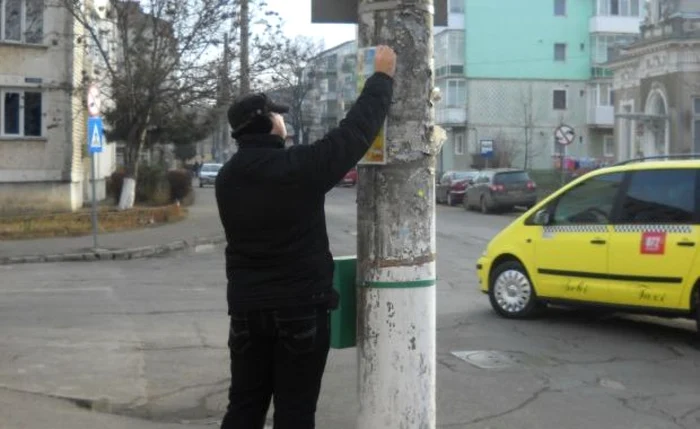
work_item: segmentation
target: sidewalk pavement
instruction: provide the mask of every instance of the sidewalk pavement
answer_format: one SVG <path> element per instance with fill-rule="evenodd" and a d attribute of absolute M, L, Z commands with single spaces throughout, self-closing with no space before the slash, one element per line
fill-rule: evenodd
<path fill-rule="evenodd" d="M 98 235 L 98 251 L 93 250 L 93 235 L 78 237 L 65 237 L 23 240 L 0 240 L 0 265 L 23 263 L 100 260 L 109 259 L 132 259 L 153 256 L 197 246 L 224 243 L 225 239 L 218 215 L 213 188 L 196 188 L 195 204 L 188 208 L 189 214 L 185 220 L 171 224 L 136 230 Z"/>

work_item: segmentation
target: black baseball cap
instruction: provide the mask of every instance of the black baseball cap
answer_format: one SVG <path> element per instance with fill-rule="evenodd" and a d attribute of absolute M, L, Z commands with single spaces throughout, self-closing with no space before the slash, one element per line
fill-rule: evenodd
<path fill-rule="evenodd" d="M 255 118 L 262 116 L 266 116 L 270 113 L 276 113 L 283 114 L 289 112 L 289 107 L 285 105 L 273 102 L 265 93 L 253 93 L 237 98 L 228 110 L 228 120 L 232 130 L 232 136 L 235 138 L 243 130 L 254 122 Z"/>

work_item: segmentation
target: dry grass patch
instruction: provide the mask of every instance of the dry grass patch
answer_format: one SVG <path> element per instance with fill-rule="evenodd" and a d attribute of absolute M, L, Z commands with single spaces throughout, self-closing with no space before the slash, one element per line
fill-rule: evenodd
<path fill-rule="evenodd" d="M 80 236 L 92 234 L 91 209 L 87 209 L 72 213 L 59 213 L 55 214 L 0 217 L 0 239 L 18 239 L 69 236 Z M 102 207 L 98 210 L 98 227 L 100 233 L 105 233 L 136 229 L 179 221 L 185 218 L 188 210 L 176 204 L 166 206 L 156 207 L 137 207 L 124 211 L 118 211 L 114 208 Z"/>

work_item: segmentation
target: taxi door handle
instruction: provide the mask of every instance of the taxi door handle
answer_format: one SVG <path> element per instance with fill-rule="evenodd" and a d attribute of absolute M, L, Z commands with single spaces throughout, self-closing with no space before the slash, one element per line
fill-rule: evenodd
<path fill-rule="evenodd" d="M 689 247 L 693 247 L 695 246 L 695 242 L 687 241 L 682 241 L 677 243 L 678 246 Z"/>
<path fill-rule="evenodd" d="M 606 244 L 606 240 L 600 239 L 601 238 L 591 239 L 590 243 L 596 245 L 601 245 Z"/>

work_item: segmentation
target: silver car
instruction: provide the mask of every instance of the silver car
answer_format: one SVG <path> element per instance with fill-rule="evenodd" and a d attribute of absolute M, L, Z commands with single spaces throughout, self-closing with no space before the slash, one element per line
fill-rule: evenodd
<path fill-rule="evenodd" d="M 219 171 L 223 165 L 218 163 L 207 163 L 203 164 L 199 173 L 199 185 L 201 189 L 205 185 L 214 185 L 217 176 Z"/>

